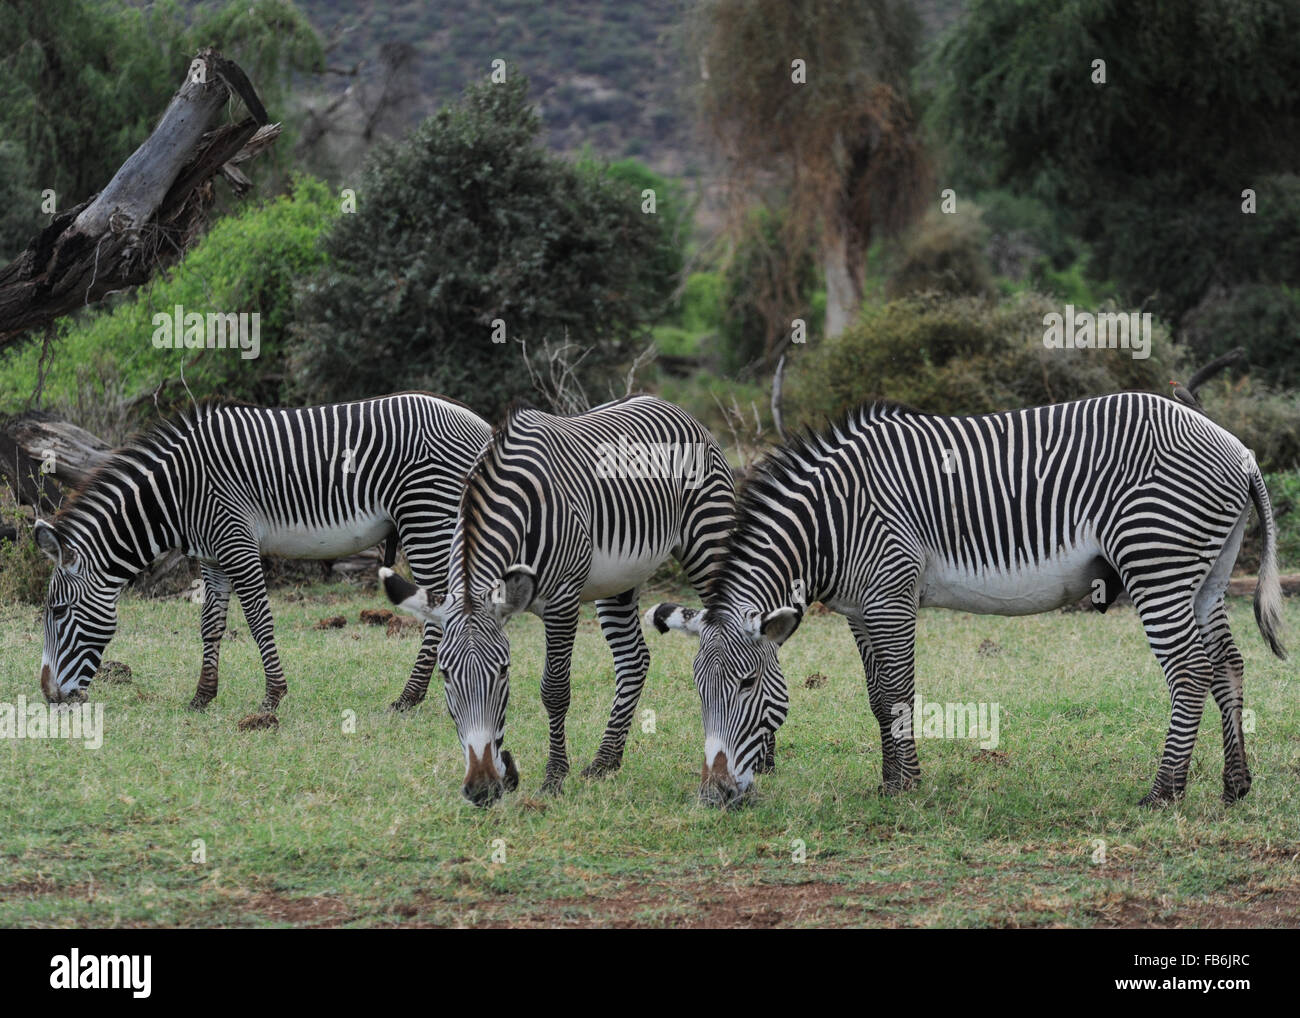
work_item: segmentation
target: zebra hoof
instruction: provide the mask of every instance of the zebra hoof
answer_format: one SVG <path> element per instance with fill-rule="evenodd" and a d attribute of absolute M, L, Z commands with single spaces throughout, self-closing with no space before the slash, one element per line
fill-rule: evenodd
<path fill-rule="evenodd" d="M 588 766 L 581 771 L 581 776 L 585 778 L 602 778 L 612 775 L 620 769 L 622 764 L 622 759 L 610 760 L 603 760 L 598 757 Z"/>
<path fill-rule="evenodd" d="M 1140 807 L 1151 809 L 1158 809 L 1173 805 L 1183 797 L 1167 789 L 1154 788 L 1136 803 Z"/>
<path fill-rule="evenodd" d="M 208 705 L 212 702 L 212 698 L 202 698 L 196 695 L 189 703 L 186 708 L 190 711 L 200 713 L 205 712 Z"/>
<path fill-rule="evenodd" d="M 501 754 L 502 761 L 505 767 L 505 775 L 503 779 L 503 784 L 506 792 L 512 792 L 516 791 L 519 785 L 519 774 L 511 753 L 502 749 Z"/>
<path fill-rule="evenodd" d="M 401 698 L 390 704 L 389 711 L 393 713 L 404 713 L 413 709 L 420 704 L 423 700 L 409 700 L 405 698 Z"/>
<path fill-rule="evenodd" d="M 1248 774 L 1243 780 L 1239 779 L 1232 781 L 1225 779 L 1223 792 L 1221 797 L 1224 805 L 1230 805 L 1246 797 L 1251 787 L 1252 779 Z"/>
<path fill-rule="evenodd" d="M 565 776 L 561 775 L 557 776 L 549 774 L 545 777 L 540 789 L 540 794 L 552 796 L 558 796 L 562 794 L 562 788 Z"/>

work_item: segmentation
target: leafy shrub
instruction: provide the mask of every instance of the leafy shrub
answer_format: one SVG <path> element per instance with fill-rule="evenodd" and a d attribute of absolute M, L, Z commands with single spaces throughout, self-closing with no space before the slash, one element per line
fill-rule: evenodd
<path fill-rule="evenodd" d="M 984 250 L 987 232 L 981 222 L 979 211 L 967 204 L 967 210 L 959 214 L 930 213 L 909 233 L 885 284 L 885 295 L 891 300 L 915 294 L 934 293 L 956 296 L 979 296 L 991 294 L 993 281 Z"/>
<path fill-rule="evenodd" d="M 784 242 L 780 214 L 761 209 L 751 216 L 723 272 L 720 331 L 715 347 L 719 368 L 727 374 L 747 373 L 766 360 L 794 318 L 803 317 L 811 330 L 821 325 L 811 319 L 811 294 L 817 282 L 816 266 L 808 252 L 792 252 Z"/>
<path fill-rule="evenodd" d="M 1051 403 L 1121 390 L 1165 391 L 1182 357 L 1161 326 L 1153 326 L 1151 358 L 1138 361 L 1126 350 L 1063 350 L 1044 347 L 1044 315 L 1062 311 L 1062 304 L 1043 295 L 1028 294 L 997 302 L 976 298 L 915 297 L 867 308 L 858 322 L 836 338 L 826 338 L 794 357 L 790 367 L 788 407 L 810 424 L 872 399 L 895 400 L 932 413 L 973 414 Z"/>
<path fill-rule="evenodd" d="M 682 328 L 695 333 L 715 331 L 722 325 L 723 278 L 718 272 L 693 272 L 687 278 L 684 285 L 680 308 L 680 321 Z"/>
<path fill-rule="evenodd" d="M 34 540 L 32 523 L 27 514 L 13 504 L 6 493 L 0 503 L 0 529 L 13 527 L 17 535 L 12 539 L 0 539 L 0 604 L 44 605 L 51 568 L 50 560 L 39 550 Z"/>
<path fill-rule="evenodd" d="M 1189 315 L 1184 327 L 1184 340 L 1200 361 L 1208 361 L 1234 347 L 1245 348 L 1251 374 L 1262 381 L 1288 388 L 1300 385 L 1300 301 L 1300 289 L 1283 285 L 1248 284 L 1212 295 Z"/>
<path fill-rule="evenodd" d="M 462 399 L 487 415 L 533 388 L 519 343 L 536 352 L 544 342 L 581 348 L 580 380 L 591 391 L 661 313 L 669 296 L 662 267 L 664 219 L 640 213 L 640 195 L 596 166 L 568 164 L 540 146 L 538 114 L 527 103 L 527 80 L 512 71 L 505 83 L 472 86 L 458 103 L 439 110 L 399 143 L 384 145 L 367 167 L 358 190 L 359 214 L 344 217 L 324 240 L 329 265 L 306 281 L 299 294 L 293 386 L 300 399 L 350 399 L 406 387 L 428 388 Z M 493 343 L 496 320 L 504 324 L 504 343 Z"/>

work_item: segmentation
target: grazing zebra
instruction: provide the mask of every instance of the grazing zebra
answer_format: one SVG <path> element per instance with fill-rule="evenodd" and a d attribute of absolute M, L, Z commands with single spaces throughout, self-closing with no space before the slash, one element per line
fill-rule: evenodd
<path fill-rule="evenodd" d="M 518 785 L 518 774 L 510 754 L 502 749 L 508 695 L 509 644 L 503 626 L 512 615 L 529 609 L 543 619 L 547 654 L 541 682 L 542 699 L 549 718 L 549 749 L 543 791 L 559 793 L 569 768 L 564 724 L 570 701 L 570 664 L 581 602 L 595 601 L 600 627 L 615 659 L 616 691 L 607 728 L 585 776 L 602 776 L 621 766 L 625 743 L 649 665 L 638 609 L 638 588 L 671 554 L 681 562 L 693 587 L 703 592 L 721 556 L 735 507 L 731 472 L 712 436 L 686 412 L 657 398 L 634 395 L 567 418 L 523 406 L 513 406 L 468 478 L 453 539 L 446 600 L 381 569 L 388 597 L 401 608 L 444 627 L 438 663 L 444 673 L 447 701 L 467 760 L 463 795 L 483 807 Z"/>
<path fill-rule="evenodd" d="M 770 455 L 742 496 L 727 553 L 699 613 L 670 603 L 651 608 L 646 619 L 660 631 L 682 629 L 701 637 L 693 669 L 702 700 L 705 735 L 704 798 L 725 804 L 748 789 L 766 737 L 784 721 L 788 702 L 776 650 L 798 627 L 806 604 L 818 599 L 847 618 L 864 664 L 871 708 L 881 728 L 883 788 L 891 792 L 912 787 L 920 775 L 912 727 L 917 606 L 935 606 L 985 614 L 1018 615 L 1050 611 L 1090 593 L 1104 605 L 1115 598 L 1120 582 L 1132 598 L 1171 691 L 1171 721 L 1154 785 L 1140 804 L 1157 805 L 1181 797 L 1207 690 L 1222 712 L 1225 803 L 1245 796 L 1251 784 L 1241 724 L 1243 661 L 1229 630 L 1223 597 L 1253 502 L 1265 532 L 1254 614 L 1273 653 L 1284 658 L 1274 524 L 1267 491 L 1253 457 L 1236 438 L 1190 407 L 1146 393 L 1124 393 L 1052 406 L 974 417 L 941 417 L 894 406 L 865 406 L 820 434 L 809 435 Z"/>
<path fill-rule="evenodd" d="M 203 661 L 192 708 L 202 710 L 217 695 L 219 654 L 231 591 L 237 595 L 261 656 L 267 684 L 262 710 L 273 710 L 287 690 L 277 652 L 260 557 L 331 558 L 353 554 L 395 533 L 406 550 L 413 573 L 429 584 L 444 583 L 448 550 L 464 478 L 491 434 L 490 426 L 461 404 L 428 394 L 404 393 L 369 400 L 303 409 L 271 409 L 225 402 L 206 402 L 161 425 L 113 455 L 50 524 L 38 521 L 35 536 L 40 549 L 56 563 L 49 585 L 40 686 L 49 702 L 83 697 L 115 628 L 118 597 L 128 581 L 164 552 L 178 547 L 201 563 Z M 405 708 L 423 699 L 436 658 L 438 631 L 429 624 L 411 677 L 395 707 Z"/>

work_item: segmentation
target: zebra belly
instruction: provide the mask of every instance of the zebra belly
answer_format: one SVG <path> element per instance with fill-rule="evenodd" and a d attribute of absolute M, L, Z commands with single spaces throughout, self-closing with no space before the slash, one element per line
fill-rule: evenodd
<path fill-rule="evenodd" d="M 1093 592 L 1093 581 L 1114 575 L 1093 540 L 1060 550 L 1052 557 L 1014 569 L 991 569 L 975 572 L 935 558 L 928 561 L 920 581 L 920 605 L 942 607 L 979 614 L 1024 615 L 1050 611 L 1075 602 Z"/>
<path fill-rule="evenodd" d="M 375 513 L 341 521 L 331 526 L 313 526 L 305 524 L 286 524 L 263 522 L 259 536 L 260 551 L 266 555 L 287 558 L 315 559 L 344 557 L 374 546 L 386 537 L 394 528 L 391 519 L 382 513 Z"/>
<path fill-rule="evenodd" d="M 639 555 L 630 555 L 607 552 L 597 548 L 593 550 L 592 560 L 581 596 L 583 602 L 616 595 L 644 583 L 668 556 L 670 549 L 646 551 Z"/>

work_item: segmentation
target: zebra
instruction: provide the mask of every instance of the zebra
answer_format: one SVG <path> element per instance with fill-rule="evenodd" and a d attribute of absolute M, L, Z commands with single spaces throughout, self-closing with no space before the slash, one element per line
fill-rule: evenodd
<path fill-rule="evenodd" d="M 1129 392 L 1031 409 L 967 417 L 935 416 L 888 403 L 863 406 L 822 431 L 807 434 L 768 456 L 739 499 L 736 525 L 702 611 L 662 603 L 646 612 L 647 625 L 697 634 L 701 640 L 693 666 L 706 732 L 702 797 L 726 805 L 749 791 L 765 739 L 783 723 L 789 704 L 776 650 L 797 630 L 807 604 L 817 600 L 846 617 L 862 659 L 871 706 L 881 731 L 883 791 L 891 793 L 914 787 L 920 775 L 912 725 L 917 607 L 933 606 L 984 614 L 1017 615 L 1050 611 L 1092 593 L 1102 610 L 1124 589 L 1131 597 L 1170 689 L 1171 719 L 1155 781 L 1140 805 L 1157 806 L 1181 798 L 1207 690 L 1222 713 L 1224 803 L 1246 796 L 1251 784 L 1242 728 L 1243 659 L 1231 636 L 1223 598 L 1253 503 L 1263 527 L 1263 553 L 1255 599 L 1256 622 L 1273 654 L 1284 659 L 1275 529 L 1269 497 L 1254 457 L 1235 437 L 1192 408 L 1152 394 Z"/>
<path fill-rule="evenodd" d="M 448 704 L 467 762 L 462 794 L 476 806 L 487 806 L 518 786 L 518 770 L 509 752 L 502 749 L 508 694 L 509 643 L 503 626 L 510 617 L 528 609 L 543 620 L 547 647 L 540 694 L 549 719 L 549 750 L 542 792 L 559 794 L 569 769 L 564 725 L 570 702 L 570 664 L 581 603 L 595 600 L 599 625 L 614 657 L 616 689 L 607 727 L 585 777 L 605 776 L 618 769 L 650 662 L 637 607 L 640 586 L 671 555 L 681 563 L 691 584 L 702 593 L 720 560 L 735 509 L 731 470 L 711 434 L 687 412 L 661 399 L 637 394 L 570 417 L 556 416 L 516 402 L 468 477 L 453 538 L 445 599 L 383 568 L 380 575 L 392 603 L 444 628 L 439 657 Z"/>
<path fill-rule="evenodd" d="M 430 394 L 409 392 L 361 401 L 299 409 L 257 407 L 223 399 L 203 402 L 160 424 L 112 455 L 58 514 L 53 523 L 36 523 L 35 542 L 54 564 L 48 590 L 40 687 L 47 701 L 84 700 L 104 650 L 116 630 L 118 598 L 129 580 L 164 552 L 178 548 L 199 561 L 203 658 L 192 710 L 204 710 L 217 694 L 219 654 L 231 592 L 236 594 L 261 655 L 267 685 L 261 710 L 274 711 L 287 689 L 276 647 L 260 556 L 331 558 L 352 554 L 386 538 L 401 540 L 414 574 L 433 585 L 445 582 L 447 556 L 464 478 L 492 432 L 489 425 L 461 403 Z M 407 709 L 423 699 L 436 659 L 438 630 L 427 625 L 414 669 L 393 709 Z"/>

